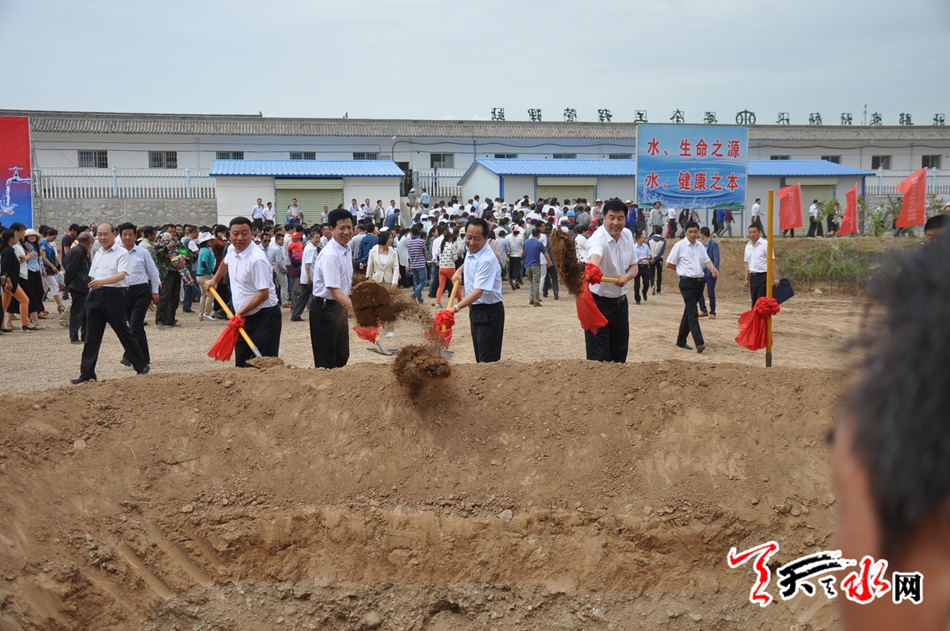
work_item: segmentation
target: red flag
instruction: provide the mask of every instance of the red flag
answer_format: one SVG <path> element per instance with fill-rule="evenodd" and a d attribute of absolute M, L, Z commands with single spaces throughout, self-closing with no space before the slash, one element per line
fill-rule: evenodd
<path fill-rule="evenodd" d="M 780 223 L 780 230 L 787 230 L 803 227 L 802 191 L 800 183 L 777 190 L 777 195 L 780 201 L 780 209 L 779 213 Z"/>
<path fill-rule="evenodd" d="M 926 181 L 927 169 L 923 167 L 895 186 L 897 190 L 904 195 L 900 212 L 895 225 L 899 228 L 910 227 L 924 224 L 926 220 Z"/>
<path fill-rule="evenodd" d="M 846 193 L 847 200 L 845 213 L 838 232 L 838 236 L 846 236 L 851 234 L 857 232 L 858 228 L 857 209 L 857 188 L 856 184 Z"/>

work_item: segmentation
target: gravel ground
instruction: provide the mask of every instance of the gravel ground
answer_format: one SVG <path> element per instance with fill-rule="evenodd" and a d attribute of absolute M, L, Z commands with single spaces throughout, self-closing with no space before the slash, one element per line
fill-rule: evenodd
<path fill-rule="evenodd" d="M 674 287 L 640 305 L 630 304 L 631 338 L 628 361 L 650 361 L 675 358 L 709 362 L 736 362 L 751 365 L 764 365 L 764 352 L 751 353 L 733 342 L 738 332 L 737 320 L 741 312 L 748 309 L 748 295 L 742 288 L 738 272 L 724 273 L 717 292 L 719 303 L 717 320 L 700 319 L 708 351 L 701 356 L 675 347 L 674 343 L 684 303 Z M 858 329 L 861 299 L 809 294 L 789 300 L 775 319 L 775 366 L 839 368 L 853 360 L 838 352 L 844 341 Z M 541 308 L 528 306 L 528 287 L 512 292 L 505 284 L 506 326 L 503 361 L 533 362 L 548 359 L 585 358 L 584 334 L 577 320 L 573 298 L 563 291 L 559 300 L 545 299 Z M 69 379 L 78 377 L 82 346 L 69 344 L 67 331 L 58 324 L 57 316 L 51 314 L 48 329 L 36 332 L 17 331 L 0 336 L 0 362 L 7 377 L 0 386 L 0 393 L 29 391 L 68 386 Z M 152 373 L 208 371 L 226 366 L 207 357 L 207 351 L 224 327 L 224 322 L 199 321 L 197 314 L 180 314 L 180 327 L 159 331 L 151 324 L 146 327 L 152 358 Z M 300 367 L 313 366 L 308 322 L 291 322 L 285 308 L 280 357 L 287 363 Z M 106 331 L 96 372 L 101 380 L 136 376 L 131 369 L 118 364 L 122 349 L 111 330 Z M 451 350 L 455 351 L 454 363 L 474 363 L 467 314 L 463 312 L 456 325 Z M 370 346 L 351 332 L 350 363 L 392 363 L 392 359 L 365 350 Z M 394 349 L 422 340 L 418 325 L 398 321 L 395 337 L 383 340 Z M 51 301 L 47 306 L 55 312 L 55 306 Z"/>

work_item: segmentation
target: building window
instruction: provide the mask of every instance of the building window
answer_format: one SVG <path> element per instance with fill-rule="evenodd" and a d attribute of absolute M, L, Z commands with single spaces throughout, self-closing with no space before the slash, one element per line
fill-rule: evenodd
<path fill-rule="evenodd" d="M 616 153 L 610 154 L 608 156 L 609 159 L 619 159 L 628 160 L 633 158 L 632 153 Z"/>
<path fill-rule="evenodd" d="M 835 164 L 840 164 L 841 159 L 841 155 L 827 155 L 825 156 L 821 156 L 821 159 Z"/>
<path fill-rule="evenodd" d="M 244 151 L 216 151 L 216 159 L 221 160 L 244 160 Z"/>
<path fill-rule="evenodd" d="M 379 160 L 379 152 L 353 152 L 353 160 Z"/>
<path fill-rule="evenodd" d="M 553 153 L 553 159 L 577 159 L 577 154 L 575 153 Z"/>
<path fill-rule="evenodd" d="M 316 152 L 290 152 L 289 155 L 291 160 L 316 160 Z"/>
<path fill-rule="evenodd" d="M 177 169 L 177 151 L 149 151 L 148 154 L 149 164 L 149 168 L 166 169 Z"/>
<path fill-rule="evenodd" d="M 79 168 L 108 168 L 108 156 L 106 150 L 78 150 L 78 164 Z"/>
<path fill-rule="evenodd" d="M 921 168 L 941 169 L 941 155 L 926 155 L 922 157 Z"/>
<path fill-rule="evenodd" d="M 790 160 L 790 155 L 771 155 L 769 160 Z"/>
<path fill-rule="evenodd" d="M 872 156 L 871 161 L 871 170 L 877 170 L 881 169 L 884 170 L 890 170 L 891 166 L 891 156 L 888 155 L 884 156 Z"/>
<path fill-rule="evenodd" d="M 454 168 L 454 153 L 432 153 L 430 156 L 430 168 Z"/>
<path fill-rule="evenodd" d="M 503 153 L 497 153 L 493 155 L 497 159 L 517 159 L 518 155 L 517 154 Z"/>

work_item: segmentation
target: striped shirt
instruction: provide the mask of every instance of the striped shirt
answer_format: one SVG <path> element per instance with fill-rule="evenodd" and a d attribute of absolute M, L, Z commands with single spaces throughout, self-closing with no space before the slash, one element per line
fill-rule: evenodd
<path fill-rule="evenodd" d="M 422 238 L 416 237 L 411 237 L 407 243 L 407 247 L 409 255 L 409 269 L 420 269 L 426 267 L 425 258 L 425 242 Z"/>

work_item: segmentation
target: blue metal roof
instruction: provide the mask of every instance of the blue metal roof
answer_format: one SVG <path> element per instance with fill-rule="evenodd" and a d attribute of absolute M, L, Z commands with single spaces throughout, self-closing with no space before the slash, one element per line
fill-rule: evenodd
<path fill-rule="evenodd" d="M 213 160 L 210 176 L 251 176 L 297 178 L 381 177 L 405 177 L 404 172 L 392 161 L 383 160 L 371 161 L 343 160 Z"/>
<path fill-rule="evenodd" d="M 749 160 L 748 165 L 748 176 L 778 177 L 801 176 L 835 177 L 842 176 L 854 176 L 859 177 L 876 175 L 875 173 L 838 164 L 823 160 Z"/>

